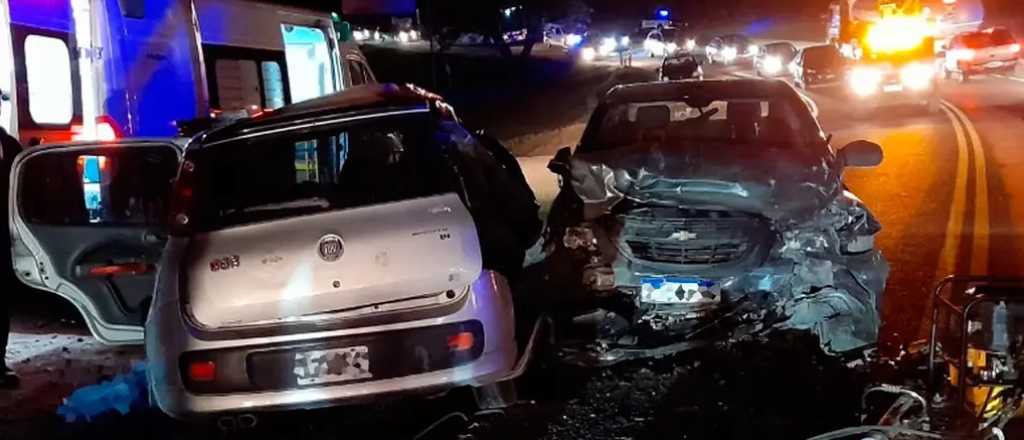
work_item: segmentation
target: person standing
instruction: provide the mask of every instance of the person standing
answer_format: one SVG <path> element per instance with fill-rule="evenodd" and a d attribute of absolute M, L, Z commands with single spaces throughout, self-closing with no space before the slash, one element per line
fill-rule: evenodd
<path fill-rule="evenodd" d="M 6 365 L 6 352 L 10 329 L 10 305 L 15 289 L 18 285 L 12 265 L 11 238 L 9 226 L 9 186 L 11 170 L 14 158 L 21 150 L 21 146 L 17 140 L 0 127 L 0 212 L 2 212 L 0 228 L 0 356 L 0 388 L 13 388 L 19 386 L 19 380 L 15 373 Z"/>

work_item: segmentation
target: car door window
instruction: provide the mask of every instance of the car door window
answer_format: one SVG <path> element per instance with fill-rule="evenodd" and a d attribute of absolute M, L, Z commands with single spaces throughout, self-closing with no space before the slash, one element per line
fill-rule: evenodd
<path fill-rule="evenodd" d="M 171 183 L 177 170 L 178 160 L 174 150 L 166 148 L 146 152 L 109 150 L 98 152 L 85 151 L 62 154 L 50 154 L 34 157 L 24 164 L 20 173 L 22 193 L 20 200 L 22 218 L 29 224 L 71 226 L 99 225 L 113 226 L 136 225 L 155 225 L 163 222 L 167 214 L 167 201 Z"/>

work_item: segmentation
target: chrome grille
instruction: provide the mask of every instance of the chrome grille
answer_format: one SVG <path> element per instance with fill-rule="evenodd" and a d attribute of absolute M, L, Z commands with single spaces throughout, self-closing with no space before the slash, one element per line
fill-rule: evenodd
<path fill-rule="evenodd" d="M 721 211 L 662 209 L 654 210 L 642 209 L 623 216 L 622 240 L 636 259 L 650 262 L 693 265 L 723 264 L 743 259 L 768 236 L 769 228 L 765 219 L 755 216 Z"/>

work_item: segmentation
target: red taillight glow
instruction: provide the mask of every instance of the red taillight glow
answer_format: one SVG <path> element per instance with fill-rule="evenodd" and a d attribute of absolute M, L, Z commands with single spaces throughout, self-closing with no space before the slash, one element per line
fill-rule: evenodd
<path fill-rule="evenodd" d="M 88 141 L 92 140 L 99 141 L 113 141 L 119 139 L 121 135 L 116 123 L 108 116 L 101 116 L 97 118 L 95 138 L 91 138 L 84 133 L 84 126 L 77 124 L 71 126 L 72 135 L 71 137 L 73 141 Z"/>
<path fill-rule="evenodd" d="M 188 376 L 191 381 L 196 382 L 209 382 L 214 380 L 216 376 L 216 364 L 212 361 L 193 361 L 188 366 Z"/>
<path fill-rule="evenodd" d="M 471 349 L 474 345 L 474 335 L 470 332 L 461 332 L 454 335 L 448 336 L 447 341 L 448 348 L 452 351 L 465 351 Z"/>

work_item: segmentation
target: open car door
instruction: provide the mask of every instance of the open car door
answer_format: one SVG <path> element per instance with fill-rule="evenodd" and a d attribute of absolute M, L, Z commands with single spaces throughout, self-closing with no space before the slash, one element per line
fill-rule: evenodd
<path fill-rule="evenodd" d="M 165 227 L 172 182 L 176 176 L 181 156 L 181 143 L 170 141 L 122 141 L 114 143 L 42 146 L 26 150 L 14 160 L 11 182 L 11 224 L 14 267 L 19 279 L 30 287 L 59 294 L 74 304 L 97 339 L 109 344 L 141 343 L 156 273 L 156 266 L 166 241 Z"/>

